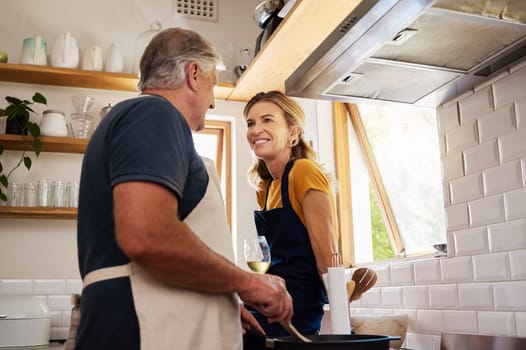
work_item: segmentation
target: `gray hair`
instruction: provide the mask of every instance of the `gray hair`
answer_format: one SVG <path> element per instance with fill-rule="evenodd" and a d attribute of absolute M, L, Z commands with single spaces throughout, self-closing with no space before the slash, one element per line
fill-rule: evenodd
<path fill-rule="evenodd" d="M 196 32 L 180 28 L 170 28 L 162 31 L 153 37 L 143 53 L 140 63 L 140 76 L 138 88 L 141 92 L 147 88 L 158 89 L 174 89 L 180 87 L 186 78 L 186 68 L 192 62 L 197 62 L 203 74 L 207 75 L 211 73 L 216 65 L 221 61 L 221 57 L 213 46 L 209 42 Z"/>

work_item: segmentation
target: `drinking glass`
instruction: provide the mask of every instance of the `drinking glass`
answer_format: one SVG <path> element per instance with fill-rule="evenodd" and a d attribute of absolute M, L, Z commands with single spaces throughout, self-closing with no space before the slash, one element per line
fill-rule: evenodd
<path fill-rule="evenodd" d="M 270 249 L 267 241 L 265 237 L 266 236 L 259 235 L 249 238 L 245 238 L 244 243 L 244 253 L 246 262 L 249 268 L 253 271 L 262 274 L 266 273 L 266 272 L 270 266 L 271 260 Z"/>

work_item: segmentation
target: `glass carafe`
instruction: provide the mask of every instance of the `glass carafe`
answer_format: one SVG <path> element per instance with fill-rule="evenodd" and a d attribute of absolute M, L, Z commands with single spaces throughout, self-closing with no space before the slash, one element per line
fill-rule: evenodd
<path fill-rule="evenodd" d="M 92 132 L 95 128 L 95 116 L 88 112 L 94 101 L 94 99 L 89 96 L 80 95 L 78 96 L 72 96 L 72 101 L 75 108 L 75 112 L 71 114 L 70 119 L 70 129 L 71 133 L 74 138 L 89 138 Z"/>

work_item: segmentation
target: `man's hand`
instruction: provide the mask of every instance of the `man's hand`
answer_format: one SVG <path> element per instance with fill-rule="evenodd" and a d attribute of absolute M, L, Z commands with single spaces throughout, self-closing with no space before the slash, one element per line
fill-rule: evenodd
<path fill-rule="evenodd" d="M 244 290 L 238 293 L 240 298 L 247 304 L 251 306 L 263 315 L 267 317 L 269 323 L 281 322 L 290 323 L 293 315 L 292 299 L 286 288 L 285 282 L 281 277 L 269 274 L 252 274 L 248 284 Z"/>
<path fill-rule="evenodd" d="M 264 330 L 263 329 L 254 316 L 242 305 L 240 305 L 241 319 L 243 334 L 245 334 L 247 330 L 253 330 L 260 333 L 265 334 Z"/>

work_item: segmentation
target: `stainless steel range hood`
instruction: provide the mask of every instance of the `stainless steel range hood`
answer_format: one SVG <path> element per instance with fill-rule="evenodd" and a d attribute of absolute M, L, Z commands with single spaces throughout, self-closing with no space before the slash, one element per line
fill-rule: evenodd
<path fill-rule="evenodd" d="M 292 96 L 355 102 L 363 100 L 394 102 L 433 107 L 483 82 L 515 62 L 526 59 L 526 0 L 363 0 L 349 15 L 296 70 L 285 82 L 285 92 Z"/>

